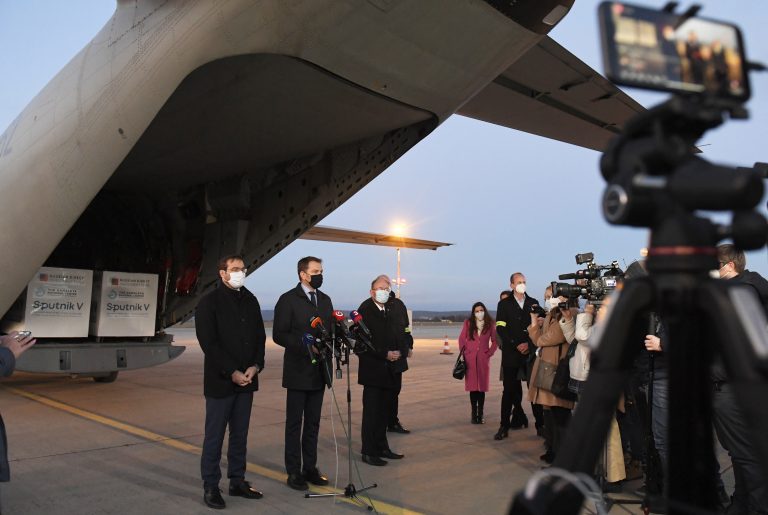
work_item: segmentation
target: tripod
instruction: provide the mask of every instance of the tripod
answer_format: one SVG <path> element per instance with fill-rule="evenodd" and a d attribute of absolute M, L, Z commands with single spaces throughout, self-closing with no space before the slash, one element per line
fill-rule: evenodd
<path fill-rule="evenodd" d="M 665 500 L 669 514 L 713 513 L 717 507 L 716 489 L 710 467 L 699 458 L 703 450 L 712 450 L 712 385 L 709 368 L 716 351 L 723 361 L 751 430 L 750 435 L 757 454 L 768 473 L 768 418 L 761 412 L 768 392 L 768 322 L 753 292 L 741 285 L 709 279 L 708 271 L 718 268 L 716 243 L 730 237 L 738 249 L 757 249 L 765 245 L 768 223 L 755 209 L 763 196 L 763 178 L 757 170 L 716 166 L 692 154 L 693 145 L 705 131 L 721 124 L 725 112 L 746 117 L 743 108 L 706 99 L 674 97 L 668 101 L 630 120 L 621 136 L 613 141 L 601 160 L 601 170 L 608 184 L 603 200 L 603 211 L 609 223 L 651 228 L 647 265 L 650 276 L 628 280 L 614 292 L 604 320 L 593 331 L 593 359 L 580 407 L 573 418 L 554 467 L 588 474 L 595 464 L 604 435 L 635 356 L 641 351 L 644 332 L 643 316 L 654 310 L 665 321 L 669 336 L 669 461 Z M 567 481 L 553 476 L 517 495 L 511 510 L 513 514 L 578 514 L 584 496 Z M 734 211 L 731 227 L 724 227 L 694 213 L 698 210 Z"/>
<path fill-rule="evenodd" d="M 358 490 L 352 481 L 353 475 L 353 460 L 351 426 L 351 384 L 349 367 L 350 355 L 350 344 L 343 335 L 337 338 L 333 332 L 330 340 L 333 342 L 331 349 L 331 356 L 335 357 L 336 361 L 336 378 L 340 380 L 342 373 L 341 365 L 344 364 L 346 368 L 346 385 L 347 417 L 346 432 L 348 452 L 348 474 L 349 482 L 343 492 L 335 492 L 315 494 L 306 493 L 304 498 L 344 497 L 350 499 L 356 503 L 367 508 L 368 511 L 374 511 L 373 505 L 360 498 L 358 494 L 377 487 L 376 483 L 359 489 Z M 329 368 L 329 363 L 332 358 L 322 359 L 322 366 Z M 327 377 L 331 375 L 330 370 L 326 371 Z M 338 342 L 338 348 L 335 346 Z M 333 388 L 331 383 L 329 387 Z"/>

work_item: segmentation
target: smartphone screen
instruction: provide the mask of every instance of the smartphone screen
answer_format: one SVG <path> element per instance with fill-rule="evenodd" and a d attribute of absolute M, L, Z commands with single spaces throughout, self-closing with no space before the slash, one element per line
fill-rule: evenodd
<path fill-rule="evenodd" d="M 746 63 L 741 33 L 737 26 L 728 23 L 701 18 L 689 18 L 680 23 L 680 15 L 616 2 L 603 2 L 598 10 L 601 30 L 604 63 L 607 77 L 618 84 L 662 91 L 706 94 L 720 98 L 744 102 L 750 97 L 750 91 L 745 67 Z"/>

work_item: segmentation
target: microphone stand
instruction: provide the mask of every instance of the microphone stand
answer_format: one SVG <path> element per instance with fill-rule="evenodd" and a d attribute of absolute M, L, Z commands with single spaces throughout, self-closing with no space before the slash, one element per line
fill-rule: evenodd
<path fill-rule="evenodd" d="M 346 431 L 348 451 L 348 474 L 349 482 L 343 492 L 315 493 L 306 493 L 304 498 L 345 497 L 362 506 L 366 507 L 368 511 L 375 511 L 373 505 L 360 498 L 358 494 L 377 487 L 376 483 L 357 489 L 352 480 L 353 474 L 352 469 L 353 465 L 353 461 L 351 425 L 351 385 L 349 365 L 350 357 L 350 345 L 349 340 L 345 342 L 346 338 L 341 336 L 333 339 L 333 354 L 336 359 L 336 378 L 340 380 L 342 373 L 341 364 L 346 365 L 346 380 L 347 388 L 346 392 L 347 410 L 347 420 Z M 335 347 L 337 339 L 340 347 L 340 351 L 337 355 Z M 334 323 L 332 327 L 336 327 Z"/>

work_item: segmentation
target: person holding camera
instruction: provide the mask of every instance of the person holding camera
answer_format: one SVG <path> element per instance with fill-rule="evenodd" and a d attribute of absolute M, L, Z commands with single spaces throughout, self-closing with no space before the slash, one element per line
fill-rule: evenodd
<path fill-rule="evenodd" d="M 497 348 L 497 340 L 493 320 L 485 306 L 482 302 L 476 302 L 472 307 L 469 318 L 464 322 L 459 338 L 459 346 L 467 366 L 465 377 L 465 391 L 469 392 L 471 408 L 471 424 L 484 424 L 483 416 L 485 395 L 489 390 L 490 366 L 490 360 Z"/>
<path fill-rule="evenodd" d="M 495 441 L 506 438 L 510 429 L 528 428 L 528 420 L 522 408 L 522 381 L 528 379 L 528 361 L 532 345 L 527 329 L 529 315 L 534 307 L 538 305 L 538 301 L 526 294 L 526 278 L 522 273 L 516 272 L 510 276 L 510 285 L 514 294 L 498 302 L 497 313 L 496 330 L 501 343 L 503 390 L 501 405 L 501 420 L 499 429 L 494 436 Z M 541 421 L 537 418 L 536 423 L 539 431 Z"/>
<path fill-rule="evenodd" d="M 387 437 L 387 424 L 395 391 L 401 380 L 405 348 L 401 348 L 399 341 L 404 330 L 396 315 L 391 308 L 391 282 L 388 276 L 380 275 L 371 282 L 370 297 L 362 302 L 358 310 L 372 335 L 371 343 L 376 350 L 368 350 L 359 354 L 358 384 L 363 385 L 363 409 L 361 430 L 362 442 L 362 459 L 364 463 L 375 466 L 385 466 L 388 462 L 381 458 L 394 459 L 402 459 L 404 455 L 393 452 L 390 448 Z"/>
<path fill-rule="evenodd" d="M 540 327 L 538 313 L 530 313 L 530 324 L 527 330 L 533 343 L 541 350 L 540 355 L 536 358 L 532 371 L 528 396 L 528 401 L 543 405 L 544 425 L 551 444 L 541 459 L 548 463 L 552 463 L 558 451 L 574 405 L 573 401 L 563 399 L 541 386 L 539 375 L 544 373 L 543 363 L 556 367 L 559 362 L 567 353 L 567 342 L 563 329 L 563 325 L 571 325 L 575 312 L 569 307 L 566 297 L 553 297 L 550 301 L 550 309 Z"/>

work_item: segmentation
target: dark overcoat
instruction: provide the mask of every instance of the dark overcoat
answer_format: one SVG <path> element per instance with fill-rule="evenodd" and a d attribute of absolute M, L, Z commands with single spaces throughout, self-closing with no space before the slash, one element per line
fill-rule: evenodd
<path fill-rule="evenodd" d="M 499 339 L 499 345 L 502 351 L 502 367 L 525 367 L 535 348 L 528 334 L 527 328 L 531 321 L 531 307 L 538 304 L 537 300 L 526 294 L 522 309 L 513 295 L 501 300 L 498 304 L 496 319 L 496 328 Z M 525 355 L 518 351 L 516 346 L 522 343 L 529 344 L 529 355 Z"/>
<path fill-rule="evenodd" d="M 198 304 L 195 314 L 195 323 L 197 338 L 205 355 L 204 364 L 204 393 L 206 397 L 221 398 L 226 397 L 238 392 L 246 392 L 258 390 L 258 376 L 254 376 L 251 384 L 242 387 L 234 383 L 231 378 L 232 373 L 237 370 L 243 372 L 251 366 L 256 366 L 260 371 L 264 366 L 265 344 L 266 338 L 263 320 L 258 301 L 254 295 L 244 287 L 234 290 L 220 283 L 218 287 L 204 296 Z"/>
<path fill-rule="evenodd" d="M 321 369 L 322 363 L 319 359 L 317 364 L 312 364 L 306 347 L 302 341 L 304 334 L 309 333 L 316 337 L 320 337 L 320 329 L 311 327 L 310 322 L 313 317 L 319 316 L 322 320 L 325 328 L 331 329 L 333 307 L 330 297 L 316 289 L 318 306 L 313 305 L 299 283 L 296 287 L 284 293 L 279 299 L 274 309 L 273 339 L 275 343 L 285 348 L 283 364 L 283 375 L 282 384 L 283 388 L 306 391 L 322 389 L 325 384 Z"/>

